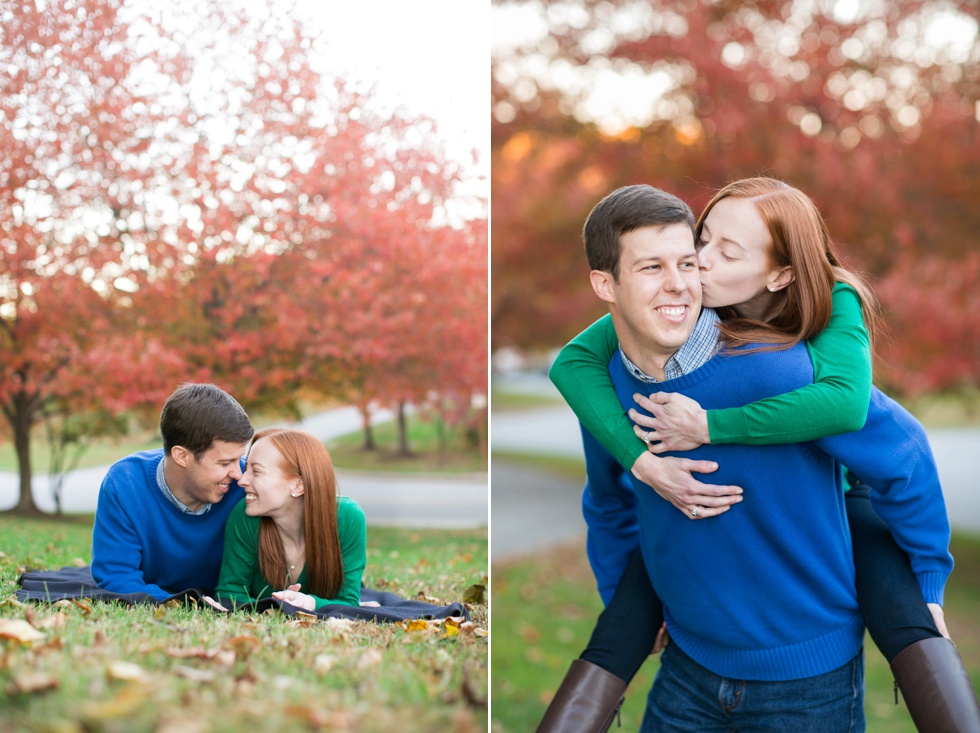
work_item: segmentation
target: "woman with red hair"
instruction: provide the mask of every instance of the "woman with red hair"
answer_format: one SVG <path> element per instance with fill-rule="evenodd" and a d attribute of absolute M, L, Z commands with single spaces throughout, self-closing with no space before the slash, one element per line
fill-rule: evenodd
<path fill-rule="evenodd" d="M 270 427 L 255 434 L 248 454 L 246 469 L 239 483 L 246 496 L 231 512 L 225 530 L 225 548 L 216 597 L 240 605 L 270 596 L 310 611 L 332 604 L 359 606 L 362 575 L 366 564 L 366 524 L 362 509 L 350 498 L 336 495 L 336 478 L 328 451 L 316 437 L 304 431 Z"/>

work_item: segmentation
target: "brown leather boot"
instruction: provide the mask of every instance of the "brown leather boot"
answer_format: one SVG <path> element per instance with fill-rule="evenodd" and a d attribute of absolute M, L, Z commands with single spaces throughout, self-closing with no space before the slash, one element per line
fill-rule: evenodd
<path fill-rule="evenodd" d="M 970 679 L 963 665 L 962 660 L 953 643 L 948 638 L 927 638 L 910 646 L 897 655 L 891 663 L 891 668 L 917 730 L 921 733 L 980 733 L 980 705 Z"/>
<path fill-rule="evenodd" d="M 572 664 L 554 697 L 537 729 L 537 733 L 604 733 L 608 731 L 624 700 L 624 693 L 627 685 L 621 679 L 592 663 L 577 658 Z"/>

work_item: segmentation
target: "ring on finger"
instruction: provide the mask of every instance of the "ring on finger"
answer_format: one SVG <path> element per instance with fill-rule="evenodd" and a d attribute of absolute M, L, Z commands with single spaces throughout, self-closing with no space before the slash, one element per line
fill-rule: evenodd
<path fill-rule="evenodd" d="M 646 432 L 642 435 L 642 440 L 648 445 L 649 445 L 651 440 L 650 433 Z"/>
<path fill-rule="evenodd" d="M 698 508 L 699 507 L 695 506 L 691 509 L 691 515 L 693 518 L 697 518 L 698 514 Z"/>

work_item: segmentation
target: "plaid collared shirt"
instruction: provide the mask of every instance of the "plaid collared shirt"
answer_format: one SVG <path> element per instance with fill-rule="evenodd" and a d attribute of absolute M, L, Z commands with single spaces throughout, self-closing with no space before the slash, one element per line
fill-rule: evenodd
<path fill-rule="evenodd" d="M 208 512 L 212 506 L 210 503 L 206 504 L 200 509 L 196 511 L 191 510 L 178 499 L 175 497 L 167 484 L 164 473 L 164 459 L 161 459 L 156 472 L 156 478 L 158 486 L 166 498 L 185 514 L 202 515 Z"/>
<path fill-rule="evenodd" d="M 719 344 L 719 333 L 716 325 L 720 320 L 715 311 L 709 308 L 702 308 L 702 311 L 689 338 L 668 361 L 665 366 L 665 381 L 677 378 L 695 370 L 707 362 L 717 352 Z M 639 380 L 649 383 L 656 383 L 660 381 L 646 374 L 630 360 L 620 348 L 620 355 L 628 371 Z"/>

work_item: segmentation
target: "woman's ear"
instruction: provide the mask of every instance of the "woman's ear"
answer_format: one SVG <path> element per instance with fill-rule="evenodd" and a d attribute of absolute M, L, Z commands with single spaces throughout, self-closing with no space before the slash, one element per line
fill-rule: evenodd
<path fill-rule="evenodd" d="M 302 478 L 295 479 L 292 487 L 291 488 L 290 495 L 294 498 L 301 496 L 305 493 L 305 489 Z"/>
<path fill-rule="evenodd" d="M 769 279 L 767 286 L 768 290 L 772 292 L 776 292 L 786 287 L 795 280 L 795 274 L 792 266 L 786 266 L 772 273 Z"/>

